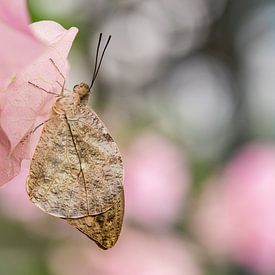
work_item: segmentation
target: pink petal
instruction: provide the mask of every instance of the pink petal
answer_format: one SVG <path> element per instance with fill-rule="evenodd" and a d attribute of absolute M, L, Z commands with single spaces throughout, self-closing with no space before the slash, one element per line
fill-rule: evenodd
<path fill-rule="evenodd" d="M 0 164 L 0 176 L 1 182 L 6 182 L 12 179 L 14 175 L 19 173 L 20 169 L 20 163 L 10 157 L 8 153 L 9 143 L 7 136 L 5 134 L 1 128 L 0 129 L 0 157 L 1 155 Z"/>
<path fill-rule="evenodd" d="M 44 37 L 44 41 L 48 41 L 48 47 L 46 51 L 30 65 L 26 67 L 8 87 L 4 93 L 0 94 L 1 110 L 0 124 L 9 141 L 9 145 L 6 149 L 6 155 L 10 156 L 11 165 L 8 170 L 9 175 L 17 176 L 18 170 L 13 168 L 18 167 L 18 162 L 25 158 L 30 159 L 35 149 L 42 127 L 26 141 L 22 145 L 22 141 L 34 127 L 48 119 L 50 115 L 51 108 L 57 97 L 47 93 L 39 89 L 34 87 L 27 82 L 30 81 L 50 92 L 60 94 L 61 88 L 57 81 L 61 84 L 63 83 L 63 78 L 54 65 L 50 62 L 50 58 L 54 60 L 55 64 L 63 75 L 66 76 L 67 68 L 68 67 L 66 59 L 77 31 L 76 27 L 66 30 L 56 23 L 47 21 L 32 24 L 35 33 L 40 33 L 41 38 L 51 32 L 49 38 Z M 0 185 L 5 183 L 6 179 L 2 176 L 0 179 Z"/>
<path fill-rule="evenodd" d="M 35 22 L 30 25 L 30 28 L 36 37 L 37 38 L 42 41 L 46 44 L 49 45 L 55 42 L 57 42 L 66 31 L 61 25 L 53 21 L 44 20 L 44 21 Z M 71 28 L 75 30 L 77 29 L 75 28 Z M 70 43 L 72 42 L 67 42 Z"/>
<path fill-rule="evenodd" d="M 1 0 L 0 3 L 0 21 L 1 21 L 13 28 L 19 31 L 23 32 L 27 34 L 31 34 L 31 32 L 29 26 L 29 19 L 26 0 Z"/>
<path fill-rule="evenodd" d="M 26 1 L 20 0 L 0 0 L 0 33 L 1 37 L 0 50 L 0 90 L 5 88 L 12 79 L 12 77 L 42 53 L 46 49 L 42 42 L 37 39 L 33 34 L 28 24 L 29 20 L 28 14 L 26 6 Z"/>

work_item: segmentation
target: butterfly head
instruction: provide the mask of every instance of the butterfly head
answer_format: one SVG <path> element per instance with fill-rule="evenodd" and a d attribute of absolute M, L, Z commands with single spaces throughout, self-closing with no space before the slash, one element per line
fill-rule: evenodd
<path fill-rule="evenodd" d="M 79 95 L 80 97 L 81 98 L 82 98 L 90 92 L 90 88 L 88 84 L 84 83 L 80 83 L 80 84 L 75 85 L 73 89 L 73 91 Z"/>

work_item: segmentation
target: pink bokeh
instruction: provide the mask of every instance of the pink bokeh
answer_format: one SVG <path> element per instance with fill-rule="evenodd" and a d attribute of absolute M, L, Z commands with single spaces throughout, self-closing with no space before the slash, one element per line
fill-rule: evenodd
<path fill-rule="evenodd" d="M 274 260 L 275 250 L 275 217 L 274 213 L 275 205 L 275 145 L 254 144 L 246 147 L 239 152 L 229 163 L 220 177 L 215 179 L 202 196 L 197 214 L 195 218 L 195 228 L 200 240 L 206 247 L 208 251 L 214 255 L 214 259 L 218 259 L 225 260 L 227 256 L 229 259 L 249 268 L 260 274 L 268 274 L 270 275 L 275 273 L 275 264 Z"/>
<path fill-rule="evenodd" d="M 189 176 L 183 152 L 167 139 L 156 134 L 147 133 L 140 136 L 133 142 L 125 153 L 125 181 L 126 215 L 129 219 L 154 229 L 159 230 L 164 230 L 173 225 L 181 215 L 185 198 L 189 184 Z"/>
<path fill-rule="evenodd" d="M 27 178 L 29 171 L 23 161 L 22 166 L 21 173 L 6 185 L 0 188 L 0 210 L 1 214 L 11 219 L 16 220 L 23 222 L 27 222 L 31 220 L 36 220 L 44 216 L 43 215 L 42 211 L 33 205 L 30 201 L 27 194 L 26 189 L 25 183 L 20 180 L 22 178 Z"/>
<path fill-rule="evenodd" d="M 98 250 L 97 246 L 94 249 L 85 242 L 81 245 L 73 245 L 61 247 L 52 252 L 49 256 L 50 264 L 53 274 L 60 275 L 70 275 L 79 274 L 80 270 L 82 275 L 88 275 L 92 274 L 103 275 L 151 275 L 155 274 L 160 275 L 180 275 L 184 274 L 193 275 L 200 275 L 201 271 L 189 245 L 182 240 L 176 237 L 165 234 L 156 234 L 152 235 L 147 233 L 135 231 L 127 229 L 123 231 L 121 238 L 115 247 L 107 251 Z"/>

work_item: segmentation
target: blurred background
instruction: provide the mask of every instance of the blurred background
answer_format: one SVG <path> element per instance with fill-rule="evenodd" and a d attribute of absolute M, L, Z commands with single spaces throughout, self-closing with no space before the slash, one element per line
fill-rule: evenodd
<path fill-rule="evenodd" d="M 29 7 L 32 20 L 54 20 L 66 27 L 76 26 L 80 30 L 69 57 L 71 68 L 66 87 L 70 89 L 77 83 L 91 81 L 95 50 L 99 33 L 103 32 L 105 39 L 111 33 L 112 39 L 91 97 L 91 104 L 106 124 L 121 149 L 125 165 L 126 216 L 121 236 L 116 246 L 109 251 L 101 251 L 95 244 L 63 221 L 44 214 L 28 201 L 24 186 L 7 185 L 0 193 L 0 275 L 7 275 L 182 275 L 275 275 L 275 2 L 271 0 L 146 0 L 78 0 L 29 0 Z"/>

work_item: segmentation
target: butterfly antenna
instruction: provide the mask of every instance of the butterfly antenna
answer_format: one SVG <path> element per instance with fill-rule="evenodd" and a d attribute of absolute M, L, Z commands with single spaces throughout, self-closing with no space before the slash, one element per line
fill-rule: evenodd
<path fill-rule="evenodd" d="M 100 34 L 97 46 L 95 61 L 94 70 L 93 69 L 92 83 L 93 83 L 94 81 L 97 68 L 98 56 L 101 42 L 102 38 L 102 33 L 100 33 Z M 91 83 L 90 87 L 91 89 L 92 85 Z"/>
<path fill-rule="evenodd" d="M 108 45 L 111 39 L 111 35 L 110 34 L 104 48 L 99 61 L 99 65 L 98 62 L 98 58 L 100 46 L 102 38 L 102 33 L 100 33 L 100 34 L 97 47 L 96 53 L 96 57 L 94 69 L 92 80 L 92 81 L 89 88 L 91 89 L 94 83 L 97 76 L 102 63 L 103 58 Z"/>

